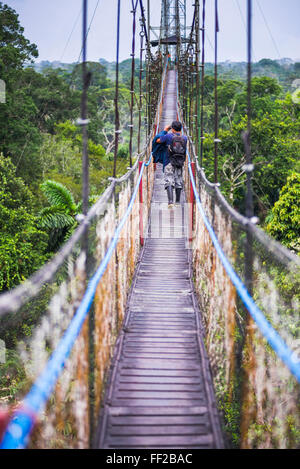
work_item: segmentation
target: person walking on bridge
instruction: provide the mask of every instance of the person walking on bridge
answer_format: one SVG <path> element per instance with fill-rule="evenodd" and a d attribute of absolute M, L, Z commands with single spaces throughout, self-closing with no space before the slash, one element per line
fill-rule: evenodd
<path fill-rule="evenodd" d="M 176 204 L 180 203 L 181 192 L 183 188 L 183 167 L 186 156 L 187 137 L 182 135 L 182 124 L 178 121 L 173 121 L 171 125 L 166 126 L 164 130 L 157 135 L 153 141 L 153 153 L 155 162 L 159 162 L 163 163 L 164 181 L 165 188 L 168 196 L 168 207 L 173 209 L 173 190 L 175 187 L 176 200 Z"/>

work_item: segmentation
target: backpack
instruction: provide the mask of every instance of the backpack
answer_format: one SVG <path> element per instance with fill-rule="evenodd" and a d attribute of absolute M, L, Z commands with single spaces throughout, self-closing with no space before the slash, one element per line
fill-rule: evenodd
<path fill-rule="evenodd" d="M 177 136 L 175 135 L 172 140 L 172 142 L 169 146 L 169 156 L 172 166 L 179 168 L 181 168 L 184 164 L 186 156 L 186 147 L 187 143 L 185 138 L 181 136 Z"/>

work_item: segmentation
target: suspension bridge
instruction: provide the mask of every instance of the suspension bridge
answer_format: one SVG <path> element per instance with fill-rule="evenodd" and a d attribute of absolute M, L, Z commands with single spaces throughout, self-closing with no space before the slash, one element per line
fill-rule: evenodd
<path fill-rule="evenodd" d="M 185 1 L 162 0 L 161 24 L 157 41 L 158 53 L 153 57 L 143 2 L 133 2 L 133 30 L 135 35 L 135 15 L 139 5 L 141 16 L 141 53 L 146 39 L 146 109 L 148 136 L 145 148 L 132 160 L 131 168 L 120 178 L 113 177 L 108 187 L 95 205 L 85 211 L 83 220 L 72 236 L 52 260 L 23 284 L 0 296 L 0 314 L 5 328 L 16 318 L 37 307 L 45 310 L 32 338 L 18 349 L 28 372 L 30 387 L 19 406 L 9 410 L 0 448 L 49 447 L 100 448 L 224 448 L 229 446 L 225 418 L 236 408 L 241 448 L 264 447 L 293 447 L 296 443 L 290 427 L 299 428 L 298 400 L 300 375 L 299 342 L 295 329 L 299 316 L 298 292 L 300 265 L 299 258 L 264 233 L 255 223 L 251 190 L 252 165 L 251 156 L 251 0 L 248 1 L 248 133 L 245 138 L 247 181 L 246 216 L 236 212 L 223 197 L 217 181 L 218 123 L 216 118 L 215 151 L 215 182 L 208 181 L 202 168 L 203 142 L 203 103 L 200 78 L 204 76 L 204 53 L 200 64 L 200 30 L 204 52 L 205 2 L 195 1 L 193 22 L 189 29 L 186 24 Z M 174 119 L 182 120 L 188 140 L 187 160 L 185 166 L 185 188 L 181 203 L 169 210 L 161 165 L 152 161 L 151 144 L 155 135 Z M 84 136 L 87 132 L 86 105 L 83 101 L 81 121 Z M 118 146 L 119 126 L 117 104 L 117 78 L 116 95 L 116 150 Z M 88 201 L 88 173 L 82 196 Z M 86 25 L 83 29 L 83 56 L 85 60 Z M 133 135 L 131 107 L 131 153 Z M 84 138 L 83 160 L 87 156 Z"/>

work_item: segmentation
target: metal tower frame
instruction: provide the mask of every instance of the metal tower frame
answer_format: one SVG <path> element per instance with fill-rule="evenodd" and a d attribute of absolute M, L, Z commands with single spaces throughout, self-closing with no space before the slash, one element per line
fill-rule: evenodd
<path fill-rule="evenodd" d="M 161 5 L 161 21 L 159 27 L 150 26 L 149 30 L 153 32 L 156 38 L 152 43 L 153 47 L 157 45 L 163 50 L 164 54 L 170 53 L 173 60 L 178 54 L 182 43 L 184 46 L 184 50 L 186 47 L 185 42 L 187 39 L 187 29 L 186 20 L 186 0 L 162 0 Z M 157 31 L 159 31 L 159 36 L 158 38 Z"/>

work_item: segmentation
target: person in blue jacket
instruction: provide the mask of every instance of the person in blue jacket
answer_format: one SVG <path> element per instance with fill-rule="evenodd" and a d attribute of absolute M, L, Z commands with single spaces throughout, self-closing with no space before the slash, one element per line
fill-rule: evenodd
<path fill-rule="evenodd" d="M 154 162 L 160 162 L 163 166 L 165 190 L 167 191 L 169 208 L 173 208 L 173 188 L 175 188 L 176 198 L 176 204 L 180 203 L 180 197 L 183 186 L 183 168 L 174 167 L 170 161 L 168 147 L 172 142 L 173 137 L 176 135 L 181 136 L 182 124 L 178 121 L 173 121 L 171 125 L 166 126 L 164 130 L 158 134 L 153 140 L 152 145 L 152 151 L 154 159 Z M 187 136 L 182 137 L 187 141 Z"/>

